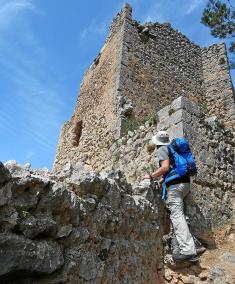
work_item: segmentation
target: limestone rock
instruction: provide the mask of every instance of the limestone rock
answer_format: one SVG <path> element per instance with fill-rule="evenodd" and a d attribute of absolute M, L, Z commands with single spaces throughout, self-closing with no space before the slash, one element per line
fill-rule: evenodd
<path fill-rule="evenodd" d="M 214 267 L 210 270 L 210 273 L 208 277 L 209 281 L 213 281 L 217 283 L 217 284 L 221 284 L 224 283 L 225 273 L 224 269 L 223 269 L 219 267 L 216 266 Z"/>
<path fill-rule="evenodd" d="M 9 183 L 5 185 L 3 185 L 0 189 L 0 206 L 6 205 L 7 204 L 11 201 L 12 195 L 12 185 L 13 184 Z"/>
<path fill-rule="evenodd" d="M 144 283 L 156 278 L 155 268 L 159 266 L 160 260 L 160 250 L 161 244 L 159 236 L 160 232 L 159 219 L 161 215 L 156 204 L 159 197 L 152 194 L 151 198 L 133 194 L 132 186 L 128 184 L 124 175 L 121 171 L 112 171 L 99 173 L 76 172 L 73 167 L 63 178 L 42 170 L 25 169 L 25 166 L 10 162 L 8 166 L 14 174 L 9 180 L 5 182 L 1 189 L 0 223 L 2 232 L 0 236 L 0 281 L 11 283 L 72 283 L 78 281 L 82 282 L 87 281 L 100 283 L 113 281 L 117 283 L 132 282 L 136 279 L 142 279 Z M 128 272 L 123 275 L 121 271 L 125 271 L 128 265 Z M 137 267 L 145 267 L 142 273 Z M 120 271 L 120 275 L 114 271 Z"/>
<path fill-rule="evenodd" d="M 232 254 L 228 252 L 226 252 L 225 254 L 224 252 L 223 258 L 224 260 L 230 263 L 235 265 L 235 255 Z"/>
<path fill-rule="evenodd" d="M 8 171 L 6 167 L 4 167 L 3 163 L 0 162 L 0 185 L 6 182 L 10 179 L 11 175 L 10 177 L 10 172 Z"/>
<path fill-rule="evenodd" d="M 59 238 L 68 237 L 69 235 L 72 231 L 72 224 L 68 224 L 70 225 L 62 226 L 60 227 L 58 232 L 57 233 L 56 238 Z"/>
<path fill-rule="evenodd" d="M 20 226 L 20 230 L 24 235 L 24 236 L 28 238 L 33 239 L 39 235 L 41 236 L 48 237 L 55 237 L 56 233 L 57 227 L 56 223 L 51 217 L 47 216 L 40 218 L 35 218 L 34 216 L 30 216 L 21 222 Z"/>
<path fill-rule="evenodd" d="M 48 274 L 53 272 L 58 269 L 63 265 L 64 261 L 62 253 L 60 246 L 56 243 L 51 241 L 34 241 L 28 240 L 21 236 L 14 234 L 0 234 L 0 275 L 4 275 L 8 273 L 11 273 L 19 271 L 25 271 L 29 273 L 37 273 L 42 274 L 46 273 Z"/>

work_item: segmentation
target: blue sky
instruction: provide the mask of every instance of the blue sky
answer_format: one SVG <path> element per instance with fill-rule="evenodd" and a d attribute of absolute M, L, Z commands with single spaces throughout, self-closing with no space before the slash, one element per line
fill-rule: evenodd
<path fill-rule="evenodd" d="M 4 162 L 12 159 L 23 164 L 29 161 L 34 168 L 45 167 L 51 169 L 61 126 L 65 120 L 69 120 L 73 112 L 81 81 L 84 73 L 98 53 L 104 42 L 108 32 L 108 28 L 114 15 L 121 9 L 124 1 L 116 0 L 83 1 L 79 0 L 0 0 L 0 99 L 0 160 Z M 207 0 L 130 0 L 129 3 L 133 6 L 133 17 L 141 22 L 151 21 L 156 22 L 170 22 L 174 28 L 178 29 L 196 43 L 202 46 L 206 46 L 220 41 L 210 36 L 209 30 L 200 23 L 200 17 Z"/>

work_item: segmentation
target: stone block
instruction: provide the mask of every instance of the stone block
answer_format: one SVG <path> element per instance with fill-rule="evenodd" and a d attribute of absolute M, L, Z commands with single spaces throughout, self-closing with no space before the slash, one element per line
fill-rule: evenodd
<path fill-rule="evenodd" d="M 169 115 L 167 118 L 160 121 L 157 125 L 157 131 L 163 130 L 167 130 L 169 128 L 170 124 Z"/>
<path fill-rule="evenodd" d="M 174 138 L 179 138 L 184 136 L 183 125 L 183 123 L 181 122 L 176 125 L 171 126 L 168 130 L 168 133 L 171 139 Z"/>
<path fill-rule="evenodd" d="M 184 106 L 184 98 L 181 96 L 179 97 L 173 101 L 171 105 L 170 104 L 169 109 L 171 109 L 175 111 L 176 111 L 183 108 Z"/>
<path fill-rule="evenodd" d="M 178 110 L 171 115 L 169 120 L 170 126 L 178 123 L 183 120 L 183 111 L 184 110 L 180 109 Z"/>
<path fill-rule="evenodd" d="M 193 143 L 198 143 L 198 135 L 199 135 L 197 131 L 194 130 L 197 129 L 198 125 L 194 124 L 196 125 L 193 125 L 193 127 L 191 123 L 184 123 L 183 126 L 184 135 L 185 135 L 187 139 L 188 139 Z"/>
<path fill-rule="evenodd" d="M 30 216 L 24 220 L 23 221 L 20 225 L 20 230 L 24 235 L 26 237 L 32 239 L 39 235 L 40 233 L 40 236 L 49 237 L 54 237 L 56 233 L 57 225 L 56 227 L 56 222 L 53 220 L 48 216 L 46 216 L 42 218 L 35 218 L 34 216 Z"/>
<path fill-rule="evenodd" d="M 80 264 L 79 265 L 79 269 L 78 273 L 81 278 L 85 280 L 85 281 L 82 282 L 88 281 L 91 282 L 95 282 L 94 279 L 96 279 L 100 270 L 101 270 L 102 264 L 101 262 L 98 262 L 94 255 L 91 253 L 86 252 L 83 257 Z"/>
<path fill-rule="evenodd" d="M 164 120 L 169 118 L 169 114 L 170 106 L 167 106 L 165 107 L 159 111 L 157 113 L 159 121 Z"/>
<path fill-rule="evenodd" d="M 9 183 L 7 184 L 1 188 L 0 189 L 0 206 L 4 206 L 4 205 L 8 204 L 8 201 L 9 203 L 12 197 L 12 190 L 11 192 L 12 187 L 11 183 Z"/>
<path fill-rule="evenodd" d="M 68 224 L 70 225 L 67 225 L 60 227 L 59 231 L 57 233 L 56 238 L 61 238 L 68 237 L 72 231 L 72 224 Z"/>
<path fill-rule="evenodd" d="M 16 226 L 18 221 L 19 215 L 17 211 L 14 207 L 10 206 L 4 206 L 0 207 L 0 225 L 2 229 L 7 230 L 12 230 Z"/>
<path fill-rule="evenodd" d="M 181 109 L 183 109 L 189 113 L 194 115 L 196 116 L 200 116 L 200 110 L 199 106 L 195 103 L 191 102 L 188 98 L 182 96 L 174 100 L 170 106 L 170 110 L 173 111 L 177 111 Z"/>
<path fill-rule="evenodd" d="M 195 103 L 192 102 L 187 99 L 185 102 L 185 110 L 189 113 L 195 116 L 199 117 L 201 116 L 201 112 L 199 106 Z"/>

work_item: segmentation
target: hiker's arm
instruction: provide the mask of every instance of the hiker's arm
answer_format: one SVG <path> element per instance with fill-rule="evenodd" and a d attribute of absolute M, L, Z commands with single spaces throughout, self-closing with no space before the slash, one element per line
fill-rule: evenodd
<path fill-rule="evenodd" d="M 161 162 L 160 160 L 161 167 L 150 175 L 154 178 L 157 178 L 164 175 L 165 174 L 169 171 L 170 167 L 170 161 L 168 160 L 162 160 Z"/>
<path fill-rule="evenodd" d="M 157 170 L 151 174 L 151 175 L 151 177 L 150 176 L 150 175 L 145 175 L 143 178 L 144 179 L 155 178 L 157 178 L 165 174 L 169 171 L 170 167 L 170 161 L 168 160 L 162 160 L 161 162 L 160 160 L 161 167 Z"/>

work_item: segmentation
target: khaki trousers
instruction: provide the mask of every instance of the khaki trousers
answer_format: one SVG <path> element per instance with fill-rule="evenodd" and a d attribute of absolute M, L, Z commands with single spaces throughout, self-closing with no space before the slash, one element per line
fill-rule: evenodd
<path fill-rule="evenodd" d="M 166 202 L 167 206 L 171 213 L 170 216 L 175 235 L 179 244 L 180 252 L 182 254 L 187 255 L 196 254 L 196 251 L 194 241 L 192 236 L 189 230 L 188 225 L 185 218 L 184 211 L 184 199 L 189 192 L 190 192 L 190 184 L 188 183 L 180 183 L 178 184 L 172 185 L 168 188 L 167 193 L 167 198 Z"/>

